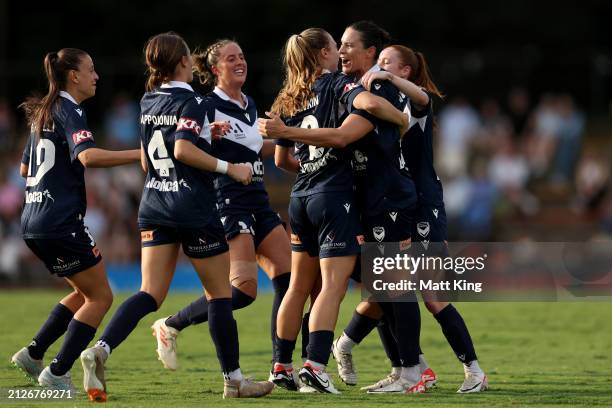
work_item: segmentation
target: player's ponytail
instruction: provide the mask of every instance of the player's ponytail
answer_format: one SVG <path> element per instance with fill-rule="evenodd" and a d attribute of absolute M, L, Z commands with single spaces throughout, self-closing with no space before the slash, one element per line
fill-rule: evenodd
<path fill-rule="evenodd" d="M 433 81 L 429 69 L 428 65 L 423 54 L 408 47 L 401 45 L 391 45 L 390 47 L 395 49 L 399 53 L 402 64 L 407 65 L 411 67 L 410 75 L 407 79 L 426 90 L 429 93 L 437 96 L 443 98 L 444 96 Z"/>
<path fill-rule="evenodd" d="M 74 70 L 78 71 L 80 63 L 83 57 L 87 56 L 86 52 L 79 49 L 71 48 L 65 48 L 57 52 L 51 52 L 46 54 L 43 64 L 48 83 L 48 90 L 46 95 L 42 98 L 35 96 L 27 98 L 20 106 L 25 112 L 28 123 L 38 137 L 42 134 L 43 129 L 51 129 L 53 126 L 53 113 L 52 111 L 59 96 L 59 92 L 66 89 L 67 75 L 70 70 Z"/>
<path fill-rule="evenodd" d="M 237 42 L 229 39 L 222 39 L 216 41 L 210 45 L 203 51 L 196 50 L 192 56 L 194 63 L 194 72 L 199 79 L 200 83 L 207 87 L 213 88 L 217 82 L 216 75 L 212 72 L 212 67 L 218 63 L 221 55 L 222 48 L 231 43 L 235 43 Z"/>
<path fill-rule="evenodd" d="M 278 114 L 282 117 L 290 117 L 305 109 L 313 95 L 312 87 L 322 70 L 318 57 L 321 50 L 329 46 L 329 35 L 325 30 L 318 28 L 309 28 L 298 34 L 291 35 L 287 41 L 283 50 L 283 60 L 285 71 L 285 77 L 282 88 L 271 107 L 271 111 Z"/>
<path fill-rule="evenodd" d="M 190 51 L 188 46 L 181 36 L 173 32 L 168 32 L 153 36 L 147 41 L 144 52 L 148 72 L 148 76 L 146 84 L 146 90 L 151 91 L 159 86 L 163 83 L 171 80 L 177 66 L 183 57 L 189 55 Z"/>

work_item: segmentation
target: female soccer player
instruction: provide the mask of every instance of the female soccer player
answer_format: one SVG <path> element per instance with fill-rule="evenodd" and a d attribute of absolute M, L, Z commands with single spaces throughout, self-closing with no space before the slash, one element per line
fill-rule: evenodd
<path fill-rule="evenodd" d="M 257 129 L 257 110 L 254 100 L 241 92 L 247 76 L 247 63 L 241 48 L 235 41 L 225 39 L 216 42 L 208 47 L 205 52 L 193 55 L 195 68 L 203 84 L 214 88 L 206 100 L 210 107 L 210 123 L 227 123 L 230 128 L 223 138 L 212 142 L 212 155 L 232 163 L 245 163 L 254 171 L 250 184 L 245 185 L 224 174 L 217 174 L 215 185 L 217 192 L 217 206 L 229 245 L 230 259 L 230 280 L 232 287 L 232 306 L 235 311 L 251 304 L 257 296 L 257 262 L 271 279 L 275 294 L 272 307 L 271 322 L 271 333 L 273 342 L 276 329 L 276 318 L 281 301 L 289 285 L 291 264 L 289 240 L 278 215 L 270 206 L 268 196 L 263 181 L 264 169 L 262 159 L 263 140 Z M 157 353 L 165 368 L 177 369 L 176 352 L 176 338 L 180 330 L 190 325 L 208 321 L 208 303 L 205 297 L 201 297 L 173 316 L 155 322 L 153 329 L 158 341 Z"/>
<path fill-rule="evenodd" d="M 353 165 L 358 201 L 361 208 L 366 240 L 384 242 L 410 242 L 413 223 L 412 216 L 417 199 L 415 185 L 404 164 L 400 141 L 401 132 L 389 123 L 375 119 L 361 111 L 357 110 L 337 129 L 285 129 L 278 120 L 267 121 L 268 126 L 275 128 L 274 135 L 305 143 L 309 143 L 319 146 L 340 146 L 355 141 Z M 419 359 L 418 342 L 420 327 L 419 305 L 414 301 L 385 303 L 386 312 L 392 319 L 397 332 L 399 349 L 404 368 L 396 386 L 398 392 L 414 393 L 425 391 L 418 368 Z M 388 34 L 373 23 L 362 21 L 349 26 L 343 35 L 340 56 L 344 73 L 360 78 L 369 70 L 376 70 L 375 61 L 378 54 L 389 39 Z M 401 96 L 397 88 L 387 82 L 381 82 L 372 88 L 373 92 L 401 107 Z M 347 97 L 349 109 L 355 108 L 354 94 Z M 366 129 L 366 133 L 352 132 L 353 127 Z M 410 299 L 414 300 L 414 294 L 409 294 Z"/>
<path fill-rule="evenodd" d="M 362 79 L 365 88 L 369 90 L 374 81 L 388 81 L 398 87 L 410 100 L 406 107 L 411 116 L 410 127 L 402 142 L 404 157 L 416 183 L 419 199 L 415 237 L 415 241 L 422 241 L 426 243 L 447 243 L 447 228 L 442 186 L 433 164 L 433 112 L 431 95 L 442 96 L 432 79 L 425 59 L 422 53 L 401 45 L 392 45 L 382 50 L 377 64 L 385 71 L 367 73 Z M 458 358 L 464 365 L 465 379 L 457 393 L 481 392 L 487 388 L 487 378 L 479 366 L 471 337 L 463 319 L 451 303 L 425 300 L 425 305 L 439 323 L 446 338 Z M 334 342 L 334 351 L 340 361 L 346 361 L 343 367 L 351 370 L 339 370 L 341 376 L 349 381 L 356 380 L 356 374 L 353 368 L 351 351 L 378 323 L 378 319 L 369 316 L 382 316 L 382 311 L 374 303 L 362 302 L 341 337 Z M 399 379 L 401 364 L 398 357 L 397 346 L 387 323 L 378 326 L 380 335 L 393 367 L 391 375 L 373 385 L 361 388 L 368 390 L 377 390 L 384 389 Z M 421 354 L 420 363 L 423 379 L 431 385 L 437 380 Z"/>
<path fill-rule="evenodd" d="M 158 309 L 167 294 L 176 265 L 179 248 L 187 255 L 202 281 L 208 301 L 209 328 L 225 379 L 223 397 L 227 398 L 264 396 L 272 390 L 273 384 L 268 382 L 253 382 L 243 377 L 240 370 L 237 326 L 232 314 L 228 248 L 215 206 L 211 172 L 226 174 L 245 185 L 251 182 L 251 171 L 248 166 L 231 164 L 207 154 L 210 138 L 205 127 L 207 104 L 188 84 L 193 78 L 193 62 L 188 46 L 180 36 L 171 32 L 153 36 L 145 47 L 145 58 L 149 73 L 146 92 L 141 101 L 141 161 L 147 175 L 139 210 L 138 222 L 141 230 L 142 252 L 142 278 L 141 291 L 126 300 L 118 309 L 95 346 L 84 351 L 81 356 L 84 372 L 84 386 L 91 398 L 106 399 L 103 364 L 112 351 L 123 342 L 144 316 Z"/>
<path fill-rule="evenodd" d="M 346 291 L 348 279 L 353 270 L 359 249 L 360 221 L 353 197 L 353 179 L 350 164 L 350 151 L 340 146 L 324 147 L 315 143 L 308 145 L 299 142 L 294 149 L 299 163 L 299 172 L 291 194 L 289 213 L 292 231 L 292 277 L 289 289 L 279 311 L 275 362 L 273 373 L 275 383 L 290 389 L 296 388 L 293 377 L 292 354 L 300 327 L 301 315 L 306 300 L 320 271 L 322 279 L 322 288 L 310 311 L 308 357 L 299 375 L 303 381 L 321 392 L 338 393 L 325 370 L 328 360 L 340 303 Z M 272 107 L 273 121 L 260 120 L 260 131 L 274 138 L 289 130 L 306 130 L 284 126 L 279 118 L 283 117 L 289 126 L 313 129 L 321 127 L 334 128 L 340 125 L 346 114 L 346 100 L 350 98 L 353 105 L 393 121 L 398 125 L 405 124 L 406 117 L 385 100 L 375 97 L 357 86 L 350 77 L 337 72 L 338 54 L 336 43 L 328 33 L 321 29 L 309 29 L 289 38 L 285 47 L 286 80 Z M 276 158 L 281 162 L 296 163 L 287 159 L 290 144 L 280 141 Z M 368 124 L 354 132 L 361 137 L 373 129 Z"/>
<path fill-rule="evenodd" d="M 80 103 L 94 96 L 98 77 L 91 57 L 83 50 L 66 48 L 46 55 L 44 61 L 49 90 L 42 99 L 31 98 L 22 104 L 31 128 L 31 132 L 23 154 L 20 170 L 21 175 L 26 178 L 25 202 L 21 220 L 23 237 L 27 245 L 54 275 L 64 278 L 75 289 L 55 306 L 29 346 L 18 351 L 12 358 L 12 362 L 28 376 L 43 386 L 57 389 L 74 390 L 70 375 L 72 365 L 94 336 L 97 328 L 112 303 L 112 296 L 101 255 L 83 220 L 86 212 L 86 197 L 84 171 L 86 167 L 110 167 L 139 161 L 139 150 L 110 151 L 97 148 L 84 111 Z M 66 332 L 61 349 L 50 365 L 44 369 L 42 361 L 45 351 Z"/>

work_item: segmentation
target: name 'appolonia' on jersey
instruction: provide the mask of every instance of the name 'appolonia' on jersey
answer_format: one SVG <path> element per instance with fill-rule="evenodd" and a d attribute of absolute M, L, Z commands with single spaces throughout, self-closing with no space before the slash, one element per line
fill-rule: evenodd
<path fill-rule="evenodd" d="M 163 85 L 154 91 L 145 93 L 141 101 L 141 140 L 145 153 L 147 165 L 147 173 L 138 215 L 139 226 L 161 225 L 165 226 L 197 228 L 206 226 L 212 218 L 218 217 L 215 205 L 215 197 L 212 174 L 189 166 L 175 159 L 174 154 L 174 146 L 176 141 L 181 139 L 188 140 L 198 148 L 209 153 L 211 148 L 207 114 L 208 105 L 205 98 L 194 92 L 187 83 L 172 83 Z"/>
<path fill-rule="evenodd" d="M 300 143 L 295 143 L 295 156 L 301 166 L 291 193 L 291 197 L 299 197 L 321 192 L 344 191 L 352 191 L 353 177 L 350 162 L 351 155 L 350 149 L 342 148 L 319 147 Z M 350 95 L 351 100 L 364 90 L 356 85 L 353 79 L 340 72 L 322 74 L 315 82 L 313 88 L 314 96 L 306 109 L 289 118 L 285 118 L 286 125 L 294 127 L 311 128 L 334 128 L 339 127 L 348 114 L 345 99 Z M 280 138 L 276 143 L 282 146 L 291 147 L 294 143 Z"/>

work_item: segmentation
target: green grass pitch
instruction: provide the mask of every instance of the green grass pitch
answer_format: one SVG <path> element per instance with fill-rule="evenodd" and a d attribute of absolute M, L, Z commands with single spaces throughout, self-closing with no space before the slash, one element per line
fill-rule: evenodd
<path fill-rule="evenodd" d="M 418 406 L 460 407 L 465 406 L 612 406 L 612 321 L 609 303 L 471 303 L 457 304 L 471 331 L 481 365 L 489 376 L 490 390 L 478 395 L 459 395 L 455 393 L 463 378 L 462 368 L 447 344 L 435 319 L 422 307 L 422 347 L 430 364 L 439 376 L 438 386 L 424 395 L 367 395 L 355 387 L 347 387 L 338 379 L 334 360 L 330 361 L 329 369 L 342 396 L 299 394 L 277 389 L 268 397 L 256 400 L 222 400 L 222 379 L 206 324 L 185 329 L 178 339 L 180 369 L 174 372 L 164 370 L 155 353 L 156 344 L 149 328 L 154 320 L 174 312 L 195 298 L 198 294 L 175 294 L 171 293 L 160 311 L 146 317 L 123 345 L 113 353 L 107 364 L 108 407 L 167 407 L 246 406 L 250 407 L 319 406 L 329 407 Z M 62 293 L 49 291 L 0 291 L 1 358 L 0 371 L 0 407 L 42 405 L 83 407 L 92 405 L 81 392 L 74 402 L 43 403 L 37 404 L 31 401 L 11 402 L 6 399 L 7 388 L 31 386 L 25 378 L 9 364 L 10 355 L 27 344 Z M 242 371 L 258 379 L 267 379 L 271 355 L 269 334 L 270 294 L 263 294 L 251 306 L 235 313 L 239 327 Z M 374 332 L 354 352 L 359 385 L 369 384 L 386 375 L 389 367 L 377 336 Z M 347 323 L 358 300 L 358 293 L 352 291 L 343 302 L 337 333 Z M 80 391 L 82 374 L 78 360 L 72 371 L 73 379 Z M 46 364 L 59 349 L 60 340 L 49 351 L 45 358 Z M 102 327 L 125 296 L 119 294 Z M 294 358 L 299 362 L 299 343 Z"/>

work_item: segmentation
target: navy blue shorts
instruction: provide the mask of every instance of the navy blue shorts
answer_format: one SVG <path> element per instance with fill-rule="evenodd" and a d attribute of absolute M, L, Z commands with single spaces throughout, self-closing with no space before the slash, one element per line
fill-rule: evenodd
<path fill-rule="evenodd" d="M 64 237 L 51 239 L 25 239 L 25 243 L 44 264 L 51 273 L 59 277 L 69 277 L 94 266 L 102 260 L 102 256 L 86 226 L 82 226 L 78 231 Z"/>
<path fill-rule="evenodd" d="M 228 251 L 228 246 L 225 236 L 225 232 L 219 219 L 215 217 L 209 224 L 201 228 L 192 228 L 174 227 L 155 225 L 140 225 L 142 247 L 150 247 L 168 244 L 180 243 L 186 256 L 193 258 L 206 258 L 218 255 Z"/>
<path fill-rule="evenodd" d="M 429 242 L 442 242 L 447 241 L 448 237 L 447 232 L 447 220 L 444 206 L 423 205 L 419 205 L 416 212 L 415 227 L 413 234 L 413 241 L 418 242 L 423 242 L 426 247 Z"/>
<path fill-rule="evenodd" d="M 409 243 L 414 229 L 415 209 L 408 209 L 400 211 L 386 212 L 373 216 L 363 216 L 364 237 L 366 242 L 379 242 L 377 243 L 390 242 Z"/>
<path fill-rule="evenodd" d="M 292 229 L 291 240 L 292 252 L 307 252 L 310 256 L 322 258 L 355 255 L 360 253 L 361 229 L 358 210 L 354 204 L 353 194 L 350 190 L 346 192 L 324 192 L 302 197 L 291 197 L 289 207 L 290 224 Z"/>
<path fill-rule="evenodd" d="M 247 209 L 234 208 L 230 205 L 224 204 L 218 204 L 220 218 L 224 228 L 226 238 L 228 241 L 240 234 L 249 234 L 253 236 L 255 248 L 259 246 L 271 231 L 279 225 L 282 225 L 282 221 L 278 213 L 273 210 L 268 204 L 259 207 Z"/>

